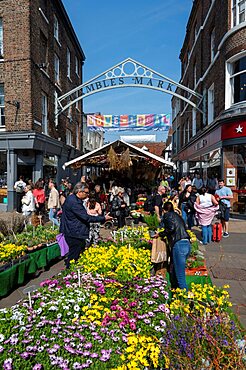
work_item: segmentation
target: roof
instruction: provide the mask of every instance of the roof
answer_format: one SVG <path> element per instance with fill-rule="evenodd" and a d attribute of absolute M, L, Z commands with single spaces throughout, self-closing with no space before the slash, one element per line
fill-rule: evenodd
<path fill-rule="evenodd" d="M 68 162 L 64 163 L 63 168 L 64 169 L 67 167 L 78 167 L 86 165 L 92 165 L 98 158 L 98 162 L 102 159 L 99 157 L 107 154 L 111 146 L 117 154 L 120 154 L 128 148 L 130 151 L 130 155 L 138 157 L 151 159 L 158 162 L 162 165 L 166 165 L 171 167 L 175 166 L 173 162 L 168 161 L 161 157 L 148 151 L 142 149 L 129 143 L 127 143 L 121 140 L 117 140 L 112 142 L 83 155 Z M 149 143 L 145 143 L 146 147 Z"/>
<path fill-rule="evenodd" d="M 166 143 L 164 142 L 142 142 L 138 143 L 140 142 L 132 144 L 139 148 L 147 147 L 149 152 L 156 155 L 160 157 L 163 155 L 163 151 L 164 151 L 166 147 Z"/>

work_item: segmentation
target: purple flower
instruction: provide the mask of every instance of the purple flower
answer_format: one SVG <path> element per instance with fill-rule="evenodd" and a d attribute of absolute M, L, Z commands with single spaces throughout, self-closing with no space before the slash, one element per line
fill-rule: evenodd
<path fill-rule="evenodd" d="M 43 369 L 43 368 L 42 364 L 38 363 L 39 364 L 35 364 L 33 368 L 33 370 L 39 370 Z"/>
<path fill-rule="evenodd" d="M 84 351 L 83 354 L 83 356 L 90 356 L 90 352 L 88 351 Z"/>
<path fill-rule="evenodd" d="M 88 342 L 89 343 L 85 343 L 84 346 L 85 349 L 91 349 L 92 347 L 92 343 Z"/>
<path fill-rule="evenodd" d="M 99 355 L 96 353 L 91 353 L 90 356 L 92 358 L 97 358 Z"/>

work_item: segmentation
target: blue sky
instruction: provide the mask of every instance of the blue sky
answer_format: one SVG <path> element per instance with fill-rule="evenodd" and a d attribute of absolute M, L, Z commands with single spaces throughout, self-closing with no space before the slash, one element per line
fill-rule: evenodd
<path fill-rule="evenodd" d="M 179 55 L 185 35 L 186 25 L 192 4 L 192 0 L 126 0 L 122 1 L 108 0 L 63 0 L 64 4 L 85 54 L 86 58 L 83 70 L 84 82 L 129 57 L 130 57 L 166 76 L 179 82 L 180 76 L 180 66 Z M 151 90 L 136 88 L 123 88 L 92 95 L 84 100 L 84 112 L 101 112 L 101 114 L 118 114 L 171 113 L 170 95 Z M 115 140 L 119 135 L 115 133 L 110 133 L 106 135 L 106 140 Z M 158 140 L 165 140 L 164 133 L 158 132 Z M 129 135 L 127 131 L 121 134 Z"/>

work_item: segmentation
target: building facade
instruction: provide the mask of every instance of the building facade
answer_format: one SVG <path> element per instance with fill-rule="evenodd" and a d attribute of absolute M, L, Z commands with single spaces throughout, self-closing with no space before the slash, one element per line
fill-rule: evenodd
<path fill-rule="evenodd" d="M 56 102 L 56 98 L 82 83 L 82 68 L 85 58 L 84 54 L 61 0 L 2 0 L 0 8 L 0 186 L 2 187 L 0 197 L 0 209 L 13 210 L 15 201 L 14 183 L 20 175 L 30 179 L 34 182 L 40 177 L 51 176 L 59 181 L 65 174 L 62 169 L 62 164 L 81 153 L 82 105 L 81 101 L 71 108 L 64 114 L 57 116 L 58 108 Z M 4 193 L 3 187 L 7 187 L 7 194 Z"/>
<path fill-rule="evenodd" d="M 179 175 L 197 171 L 203 175 L 204 181 L 213 176 L 224 178 L 227 186 L 231 187 L 234 195 L 233 204 L 233 212 L 245 213 L 246 173 L 246 13 L 246 0 L 194 0 L 186 30 L 185 39 L 181 50 L 180 57 L 182 67 L 181 74 L 181 83 L 202 95 L 203 97 L 198 110 L 174 98 L 172 99 L 173 121 L 173 159 L 177 164 Z"/>

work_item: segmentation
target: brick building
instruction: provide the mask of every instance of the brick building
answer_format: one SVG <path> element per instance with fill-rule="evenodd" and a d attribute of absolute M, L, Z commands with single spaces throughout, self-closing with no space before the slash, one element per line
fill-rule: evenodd
<path fill-rule="evenodd" d="M 0 208 L 12 210 L 14 206 L 14 197 L 13 184 L 20 175 L 35 181 L 42 176 L 53 176 L 59 181 L 65 174 L 62 169 L 62 164 L 81 153 L 81 136 L 82 114 L 83 110 L 81 101 L 58 117 L 57 112 L 56 98 L 82 83 L 82 68 L 85 56 L 61 0 L 1 0 L 0 5 L 0 186 L 2 186 L 0 197 Z M 3 186 L 7 186 L 8 194 L 4 194 Z"/>
<path fill-rule="evenodd" d="M 233 212 L 245 212 L 246 174 L 246 42 L 246 0 L 194 0 L 187 25 L 185 39 L 179 56 L 182 64 L 181 79 L 182 84 L 201 94 L 203 98 L 200 107 L 202 113 L 174 97 L 172 101 L 173 117 L 173 160 L 177 163 L 179 175 L 197 170 L 202 174 L 205 181 L 211 176 L 224 177 L 227 185 L 231 187 L 234 193 Z"/>

